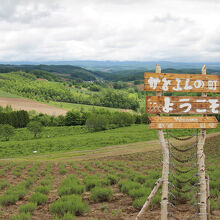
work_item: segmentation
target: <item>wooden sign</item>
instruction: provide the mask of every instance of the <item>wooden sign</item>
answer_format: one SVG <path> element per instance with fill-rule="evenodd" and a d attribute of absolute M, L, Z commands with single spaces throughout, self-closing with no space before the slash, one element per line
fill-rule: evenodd
<path fill-rule="evenodd" d="M 184 117 L 166 117 L 154 116 L 150 116 L 149 119 L 151 123 L 150 122 L 149 128 L 152 129 L 211 129 L 215 128 L 218 126 L 218 122 L 216 118 L 212 116 L 213 117 L 186 117 L 188 116 Z"/>
<path fill-rule="evenodd" d="M 220 114 L 220 97 L 205 97 L 175 96 L 147 96 L 146 99 L 146 113 L 149 114 Z"/>
<path fill-rule="evenodd" d="M 202 92 L 209 93 L 207 92 L 215 93 L 219 93 L 220 91 L 220 75 L 210 75 L 188 74 L 181 74 L 161 73 L 145 73 L 145 91 L 154 91 L 175 92 Z"/>

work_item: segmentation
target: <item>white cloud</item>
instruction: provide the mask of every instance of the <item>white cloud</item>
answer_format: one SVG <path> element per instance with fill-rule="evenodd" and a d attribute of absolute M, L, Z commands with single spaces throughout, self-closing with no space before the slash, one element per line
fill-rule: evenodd
<path fill-rule="evenodd" d="M 0 13 L 0 61 L 61 60 L 87 59 L 98 60 L 159 60 L 182 61 L 218 61 L 220 57 L 220 44 L 219 40 L 220 28 L 220 5 L 218 0 L 197 0 L 193 1 L 189 0 L 166 0 L 162 1 L 156 0 L 110 0 L 106 1 L 102 0 L 37 0 L 10 0 L 1 2 Z"/>

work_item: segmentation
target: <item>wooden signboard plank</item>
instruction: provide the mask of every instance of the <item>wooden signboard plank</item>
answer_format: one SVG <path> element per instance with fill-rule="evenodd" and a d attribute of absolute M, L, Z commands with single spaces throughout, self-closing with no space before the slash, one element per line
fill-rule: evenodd
<path fill-rule="evenodd" d="M 220 75 L 210 75 L 188 74 L 182 74 L 160 73 L 145 73 L 145 91 L 154 91 L 175 92 L 204 92 L 219 93 L 220 91 Z"/>
<path fill-rule="evenodd" d="M 179 96 L 146 96 L 146 113 L 149 114 L 219 114 L 220 112 L 220 97 L 201 97 Z"/>
<path fill-rule="evenodd" d="M 170 117 L 150 116 L 149 119 L 151 123 L 150 122 L 149 128 L 152 129 L 212 129 L 217 127 L 218 126 L 218 122 L 216 118 L 214 117 Z"/>

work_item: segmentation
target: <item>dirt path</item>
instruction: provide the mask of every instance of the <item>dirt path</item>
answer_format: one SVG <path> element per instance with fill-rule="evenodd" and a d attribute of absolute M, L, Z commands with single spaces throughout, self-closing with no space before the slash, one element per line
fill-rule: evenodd
<path fill-rule="evenodd" d="M 19 158 L 14 158 L 0 159 L 0 161 L 10 160 L 17 161 L 46 161 L 50 160 L 51 161 L 55 160 L 76 161 L 87 160 L 101 158 L 105 157 L 122 155 L 131 154 L 141 152 L 147 152 L 159 150 L 161 149 L 161 146 L 158 140 L 152 140 L 154 141 L 149 141 L 132 143 L 123 145 L 118 145 L 106 147 L 104 147 L 94 150 L 77 151 L 63 152 L 47 154 L 35 156 L 30 156 Z M 176 142 L 180 146 L 186 145 L 192 143 L 196 140 L 193 137 L 193 139 L 186 141 L 181 142 L 174 140 L 171 141 L 175 144 Z M 217 133 L 207 134 L 207 138 L 211 138 L 220 135 L 220 132 Z"/>
<path fill-rule="evenodd" d="M 12 107 L 13 109 L 18 110 L 24 110 L 29 111 L 34 110 L 39 113 L 43 113 L 45 114 L 57 116 L 60 115 L 65 115 L 67 111 L 63 109 L 52 106 L 35 101 L 27 99 L 19 98 L 8 98 L 0 97 L 0 106 L 5 107 L 8 105 Z"/>

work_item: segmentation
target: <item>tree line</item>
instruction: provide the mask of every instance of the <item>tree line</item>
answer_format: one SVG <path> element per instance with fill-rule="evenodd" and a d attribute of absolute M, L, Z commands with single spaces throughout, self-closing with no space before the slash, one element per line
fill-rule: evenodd
<path fill-rule="evenodd" d="M 71 89 L 63 84 L 58 82 L 40 81 L 36 80 L 35 76 L 28 73 L 20 72 L 13 72 L 15 73 L 0 74 L 0 85 L 1 89 L 5 91 L 10 93 L 15 94 L 40 101 L 53 101 L 83 104 L 100 106 L 137 110 L 139 107 L 139 101 L 138 97 L 133 94 L 126 91 L 115 91 L 114 89 L 110 88 L 103 89 L 99 92 L 95 93 L 86 93 L 80 90 L 79 91 Z"/>

